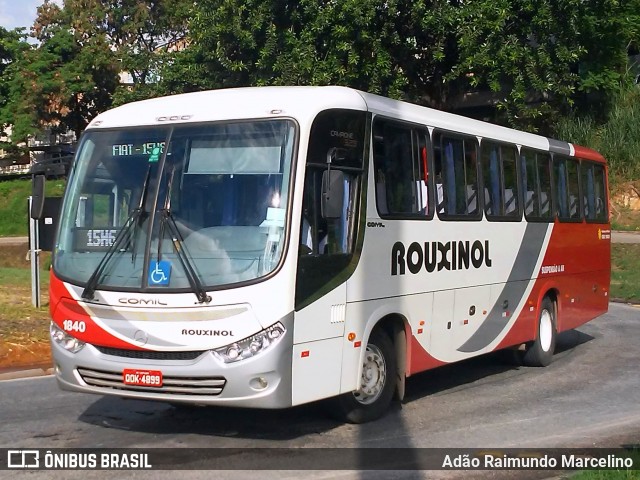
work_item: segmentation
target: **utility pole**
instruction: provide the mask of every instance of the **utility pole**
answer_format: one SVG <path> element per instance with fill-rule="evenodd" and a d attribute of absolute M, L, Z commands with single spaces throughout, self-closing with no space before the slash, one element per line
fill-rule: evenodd
<path fill-rule="evenodd" d="M 41 308 L 41 297 L 40 278 L 39 259 L 41 251 L 39 247 L 39 221 L 29 216 L 30 259 L 31 263 L 31 276 L 32 298 L 32 305 L 37 308 Z M 29 195 L 28 202 L 28 207 L 30 213 L 32 211 L 33 197 Z"/>

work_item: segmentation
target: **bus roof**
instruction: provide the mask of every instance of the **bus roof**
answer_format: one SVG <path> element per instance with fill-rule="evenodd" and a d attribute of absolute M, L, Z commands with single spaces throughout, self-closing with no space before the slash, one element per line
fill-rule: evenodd
<path fill-rule="evenodd" d="M 344 87 L 331 86 L 325 87 L 279 87 L 251 87 L 224 89 L 196 92 L 157 98 L 126 104 L 100 114 L 90 123 L 89 128 L 106 128 L 156 125 L 164 123 L 186 123 L 265 118 L 289 117 L 296 118 L 301 122 L 312 121 L 316 114 L 324 109 L 341 108 L 365 111 L 367 107 L 361 95 L 355 90 Z"/>
<path fill-rule="evenodd" d="M 157 98 L 126 104 L 100 114 L 89 125 L 87 129 L 144 126 L 153 125 L 267 118 L 292 117 L 303 123 L 310 123 L 319 112 L 328 109 L 337 108 L 366 111 L 428 126 L 543 150 L 605 163 L 604 157 L 594 150 L 541 136 L 457 115 L 340 86 L 270 86 L 266 87 L 248 87 L 202 91 Z"/>

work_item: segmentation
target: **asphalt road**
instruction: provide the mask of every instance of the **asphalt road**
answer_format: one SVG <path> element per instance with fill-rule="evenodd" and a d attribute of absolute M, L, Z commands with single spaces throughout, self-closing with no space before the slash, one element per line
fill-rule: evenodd
<path fill-rule="evenodd" d="M 268 411 L 214 408 L 177 409 L 166 404 L 61 392 L 51 376 L 0 382 L 0 447 L 14 448 L 103 447 L 167 447 L 179 452 L 201 447 L 253 448 L 258 447 L 459 447 L 488 448 L 616 446 L 640 442 L 640 308 L 612 303 L 609 313 L 576 330 L 560 335 L 558 352 L 552 365 L 542 369 L 519 367 L 504 362 L 502 356 L 494 354 L 427 372 L 411 378 L 407 387 L 407 400 L 379 421 L 364 425 L 341 424 L 330 417 L 327 404 L 319 403 L 282 411 Z M 418 472 L 393 472 L 315 471 L 303 473 L 305 478 L 422 478 Z M 103 478 L 106 472 L 58 472 L 33 473 L 28 478 Z M 134 478 L 175 478 L 175 471 L 135 472 Z M 265 478 L 300 478 L 300 472 L 291 471 L 271 472 L 259 475 Z M 215 472 L 215 478 L 246 478 L 239 471 Z M 179 473 L 182 478 L 201 478 L 202 472 L 187 471 Z M 437 472 L 436 477 L 456 477 L 454 472 Z M 273 468 L 283 459 L 264 458 Z M 190 462 L 177 455 L 175 461 L 178 466 Z M 468 471 L 458 478 L 467 478 Z"/>

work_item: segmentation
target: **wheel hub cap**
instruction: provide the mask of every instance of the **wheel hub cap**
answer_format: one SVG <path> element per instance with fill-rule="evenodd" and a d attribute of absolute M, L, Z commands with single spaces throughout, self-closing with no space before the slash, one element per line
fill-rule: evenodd
<path fill-rule="evenodd" d="M 550 312 L 547 310 L 543 310 L 540 317 L 540 324 L 539 331 L 540 341 L 540 345 L 545 352 L 549 351 L 551 347 L 552 335 L 552 318 Z"/>
<path fill-rule="evenodd" d="M 368 345 L 366 349 L 362 372 L 360 389 L 354 393 L 356 400 L 363 404 L 370 404 L 376 401 L 382 392 L 386 381 L 386 365 L 381 350 L 375 345 Z"/>

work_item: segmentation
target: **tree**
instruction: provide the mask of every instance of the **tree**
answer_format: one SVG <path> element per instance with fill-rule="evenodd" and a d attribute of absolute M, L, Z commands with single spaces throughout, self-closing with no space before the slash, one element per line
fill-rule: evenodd
<path fill-rule="evenodd" d="M 7 111 L 10 95 L 10 86 L 15 68 L 15 64 L 30 47 L 26 40 L 26 34 L 20 29 L 9 31 L 0 26 L 0 137 L 7 134 L 6 128 L 14 122 Z"/>
<path fill-rule="evenodd" d="M 509 123 L 532 130 L 542 130 L 554 121 L 556 115 L 574 108 L 588 108 L 595 92 L 602 92 L 605 98 L 618 87 L 626 63 L 625 34 L 627 23 L 624 11 L 617 0 L 605 0 L 598 2 L 585 2 L 581 0 L 484 0 L 469 3 L 459 10 L 457 39 L 460 57 L 446 79 L 461 82 L 469 89 L 483 88 L 501 94 L 498 105 L 505 113 Z"/>
<path fill-rule="evenodd" d="M 572 109 L 601 109 L 623 74 L 627 44 L 637 49 L 640 36 L 637 25 L 639 0 L 473 0 L 335 0 L 324 2 L 313 0 L 247 0 L 243 2 L 223 0 L 65 0 L 63 8 L 45 0 L 32 31 L 40 45 L 26 49 L 7 71 L 13 72 L 7 97 L 20 137 L 45 124 L 80 131 L 96 113 L 114 104 L 165 94 L 204 89 L 256 85 L 344 85 L 447 110 L 453 109 L 460 99 L 472 92 L 490 92 L 501 116 L 493 119 L 515 126 L 544 133 L 557 115 Z M 117 74 L 129 73 L 132 85 L 118 84 Z"/>
<path fill-rule="evenodd" d="M 14 125 L 13 141 L 20 142 L 44 127 L 57 131 L 73 130 L 78 136 L 96 114 L 116 104 L 166 93 L 159 81 L 162 69 L 171 65 L 174 54 L 184 43 L 188 15 L 193 2 L 189 0 L 66 0 L 62 8 L 48 0 L 43 0 L 31 33 L 39 43 L 24 52 L 13 67 L 11 78 L 6 87 L 8 100 L 4 118 Z M 129 74 L 133 80 L 133 85 L 122 85 L 119 81 L 120 74 Z"/>
<path fill-rule="evenodd" d="M 131 79 L 132 85 L 119 85 L 114 92 L 114 103 L 118 104 L 165 93 L 160 83 L 162 70 L 171 65 L 174 53 L 185 45 L 188 19 L 193 0 L 66 0 L 64 5 L 65 21 L 84 45 L 97 36 L 101 36 L 119 65 L 120 73 Z"/>
<path fill-rule="evenodd" d="M 321 1 L 249 0 L 241 4 L 227 0 L 200 0 L 196 5 L 190 29 L 192 45 L 176 62 L 183 89 L 253 85 L 305 84 L 341 84 L 448 110 L 462 94 L 477 90 L 493 91 L 505 123 L 542 132 L 549 123 L 548 118 L 585 100 L 585 94 L 610 91 L 621 76 L 628 25 L 625 10 L 617 0 L 590 2 L 579 0 L 476 0 L 472 2 L 457 0 L 361 0 Z"/>
<path fill-rule="evenodd" d="M 393 96 L 402 96 L 408 78 L 394 57 L 406 56 L 409 46 L 401 34 L 405 24 L 411 21 L 411 2 L 392 0 L 384 3 L 372 0 L 328 2 L 305 0 L 299 2 L 251 0 L 239 4 L 226 0 L 206 0 L 198 2 L 191 26 L 191 51 L 184 53 L 197 63 L 190 64 L 182 77 L 190 79 L 193 85 L 217 88 L 230 86 L 300 84 L 341 84 Z"/>
<path fill-rule="evenodd" d="M 24 52 L 21 58 L 16 62 L 9 88 L 9 103 L 6 110 L 13 123 L 12 141 L 16 144 L 44 128 L 49 128 L 54 132 L 74 131 L 78 136 L 94 116 L 111 105 L 111 96 L 117 85 L 118 66 L 104 35 L 97 34 L 89 37 L 70 26 L 68 12 L 54 4 L 47 1 L 38 9 L 38 17 L 33 28 L 34 34 L 40 44 Z"/>

